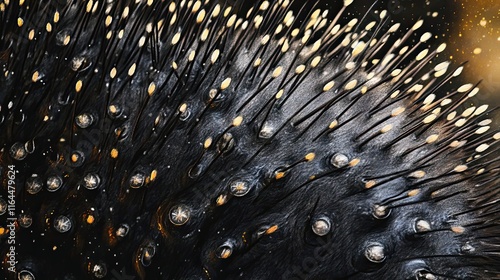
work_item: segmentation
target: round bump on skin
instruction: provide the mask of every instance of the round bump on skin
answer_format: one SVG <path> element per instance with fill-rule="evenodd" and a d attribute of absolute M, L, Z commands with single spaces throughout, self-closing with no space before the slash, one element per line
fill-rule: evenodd
<path fill-rule="evenodd" d="M 116 105 L 110 105 L 108 108 L 108 113 L 111 118 L 116 118 L 120 117 L 123 112 L 123 110 L 120 106 Z"/>
<path fill-rule="evenodd" d="M 99 279 L 100 279 L 104 278 L 107 274 L 107 268 L 105 264 L 103 263 L 95 263 L 92 268 L 92 272 L 93 276 Z"/>
<path fill-rule="evenodd" d="M 193 179 L 197 178 L 198 177 L 202 174 L 204 167 L 203 165 L 199 164 L 198 165 L 192 166 L 188 171 L 188 176 Z"/>
<path fill-rule="evenodd" d="M 221 206 L 227 203 L 229 199 L 229 196 L 226 194 L 222 194 L 218 196 L 216 200 L 216 204 L 217 206 Z"/>
<path fill-rule="evenodd" d="M 316 235 L 320 236 L 324 236 L 328 234 L 331 230 L 332 225 L 330 220 L 329 218 L 325 216 L 321 216 L 312 221 L 312 230 Z"/>
<path fill-rule="evenodd" d="M 184 122 L 188 120 L 191 115 L 191 111 L 187 106 L 186 104 L 182 104 L 179 110 L 179 120 Z"/>
<path fill-rule="evenodd" d="M 385 249 L 383 245 L 379 243 L 375 242 L 374 243 L 370 243 L 365 250 L 364 254 L 367 259 L 371 262 L 375 263 L 379 263 L 383 262 L 386 258 L 385 253 Z"/>
<path fill-rule="evenodd" d="M 435 275 L 425 270 L 422 269 L 415 272 L 415 276 L 417 280 L 433 280 L 437 279 Z"/>
<path fill-rule="evenodd" d="M 58 232 L 63 233 L 67 232 L 71 229 L 72 225 L 71 219 L 67 217 L 68 216 L 61 215 L 54 219 L 54 227 Z"/>
<path fill-rule="evenodd" d="M 191 210 L 188 206 L 183 204 L 180 204 L 173 207 L 172 207 L 169 213 L 169 218 L 170 222 L 174 225 L 179 226 L 186 224 L 189 220 L 191 216 Z"/>
<path fill-rule="evenodd" d="M 73 71 L 77 71 L 83 64 L 85 60 L 85 58 L 83 57 L 79 57 L 77 56 L 72 59 L 70 63 L 70 66 Z"/>
<path fill-rule="evenodd" d="M 24 269 L 18 272 L 18 279 L 21 280 L 35 280 L 35 276 L 34 275 L 31 271 Z"/>
<path fill-rule="evenodd" d="M 120 142 L 127 138 L 130 132 L 130 130 L 128 126 L 127 125 L 123 125 L 114 129 L 114 133 L 116 136 L 118 141 L 120 141 Z"/>
<path fill-rule="evenodd" d="M 86 113 L 84 113 L 75 117 L 75 122 L 77 126 L 83 129 L 87 128 L 92 125 L 94 121 L 94 117 L 90 114 Z"/>
<path fill-rule="evenodd" d="M 471 246 L 473 245 L 469 242 L 467 242 L 463 245 L 462 245 L 460 249 L 462 253 L 472 253 L 476 250 L 474 246 Z"/>
<path fill-rule="evenodd" d="M 213 98 L 217 97 L 217 95 L 218 91 L 215 89 L 211 89 L 209 92 L 209 98 L 211 99 L 215 99 Z"/>
<path fill-rule="evenodd" d="M 217 248 L 216 253 L 217 257 L 221 259 L 225 259 L 229 258 L 232 254 L 234 250 L 234 242 L 230 240 L 227 241 L 222 244 L 222 245 Z"/>
<path fill-rule="evenodd" d="M 93 173 L 88 173 L 84 178 L 84 184 L 85 188 L 89 190 L 93 190 L 97 188 L 99 186 L 100 182 L 100 178 L 97 174 Z"/>
<path fill-rule="evenodd" d="M 32 174 L 26 181 L 25 186 L 26 190 L 28 193 L 33 195 L 37 193 L 41 190 L 43 186 L 43 182 L 41 178 L 36 174 Z"/>
<path fill-rule="evenodd" d="M 70 157 L 71 163 L 75 166 L 80 166 L 84 163 L 85 159 L 85 155 L 80 151 L 76 151 L 72 152 Z"/>
<path fill-rule="evenodd" d="M 246 195 L 250 192 L 251 188 L 251 186 L 248 182 L 244 181 L 236 181 L 232 183 L 231 183 L 229 187 L 229 190 L 231 194 L 237 197 L 241 197 Z"/>
<path fill-rule="evenodd" d="M 233 135 L 230 133 L 225 133 L 219 141 L 217 146 L 220 153 L 227 153 L 231 151 L 234 147 L 235 145 L 235 141 Z"/>
<path fill-rule="evenodd" d="M 427 280 L 426 276 L 432 277 L 430 273 L 429 272 L 429 266 L 424 260 L 420 259 L 413 259 L 406 263 L 403 268 L 403 272 L 402 270 L 400 276 L 401 279 L 414 280 Z"/>
<path fill-rule="evenodd" d="M 431 226 L 429 222 L 425 220 L 420 219 L 416 221 L 414 226 L 414 230 L 416 233 L 420 233 L 427 232 L 431 230 Z"/>
<path fill-rule="evenodd" d="M 19 142 L 15 142 L 11 147 L 9 151 L 12 158 L 19 161 L 25 159 L 28 154 L 28 153 L 25 148 L 25 147 L 26 146 Z"/>
<path fill-rule="evenodd" d="M 8 205 L 6 201 L 2 198 L 0 198 L 0 215 L 1 215 L 5 214 L 8 208 Z"/>
<path fill-rule="evenodd" d="M 390 214 L 391 213 L 391 209 L 387 209 L 389 208 L 386 206 L 375 204 L 372 209 L 372 216 L 377 219 L 383 219 L 387 218 Z"/>
<path fill-rule="evenodd" d="M 273 134 L 273 129 L 272 127 L 268 125 L 264 125 L 258 134 L 259 138 L 264 139 L 269 139 Z"/>
<path fill-rule="evenodd" d="M 142 173 L 141 172 L 134 174 L 130 179 L 130 187 L 136 189 L 141 187 L 145 184 L 146 176 Z"/>
<path fill-rule="evenodd" d="M 130 228 L 127 224 L 122 224 L 116 229 L 115 233 L 117 237 L 121 237 L 121 238 L 125 237 L 128 233 Z"/>
<path fill-rule="evenodd" d="M 27 228 L 31 226 L 33 221 L 32 216 L 28 214 L 23 213 L 19 215 L 18 220 L 19 225 L 24 228 Z"/>
<path fill-rule="evenodd" d="M 78 72 L 76 71 L 81 72 L 87 70 L 92 64 L 93 63 L 86 58 L 81 56 L 77 56 L 73 58 L 70 63 L 70 67 L 73 71 Z"/>
<path fill-rule="evenodd" d="M 63 183 L 62 179 L 58 176 L 49 176 L 46 181 L 47 189 L 50 192 L 54 192 L 61 188 L 61 187 Z"/>
<path fill-rule="evenodd" d="M 330 162 L 335 168 L 342 168 L 348 165 L 349 164 L 349 160 L 347 156 L 343 154 L 337 153 L 339 154 L 334 154 L 331 159 Z"/>
<path fill-rule="evenodd" d="M 146 267 L 148 267 L 150 264 L 151 266 L 152 259 L 154 256 L 156 252 L 156 247 L 154 243 L 152 242 L 148 242 L 147 244 L 140 249 L 139 255 L 139 259 L 142 265 Z"/>

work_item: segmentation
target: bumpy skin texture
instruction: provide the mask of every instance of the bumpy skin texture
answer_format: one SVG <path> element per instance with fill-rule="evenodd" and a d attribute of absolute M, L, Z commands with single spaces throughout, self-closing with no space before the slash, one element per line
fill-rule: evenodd
<path fill-rule="evenodd" d="M 9 278 L 39 279 L 149 279 L 500 279 L 499 194 L 498 133 L 489 131 L 488 106 L 462 107 L 478 91 L 474 84 L 457 85 L 455 91 L 445 92 L 440 87 L 460 74 L 462 68 L 439 62 L 443 45 L 427 50 L 429 36 L 418 30 L 422 22 L 401 28 L 408 30 L 397 44 L 385 12 L 372 24 L 366 19 L 338 22 L 349 1 L 337 15 L 305 9 L 300 17 L 290 14 L 287 1 L 257 3 L 252 11 L 237 15 L 234 8 L 196 1 L 40 1 L 0 1 L 0 152 L 4 206 L 8 195 L 7 166 L 16 165 L 16 267 L 19 275 L 8 272 L 8 229 L 2 234 L 2 274 Z"/>

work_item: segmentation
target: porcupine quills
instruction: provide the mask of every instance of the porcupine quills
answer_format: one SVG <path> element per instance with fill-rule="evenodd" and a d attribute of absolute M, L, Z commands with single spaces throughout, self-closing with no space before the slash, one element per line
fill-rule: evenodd
<path fill-rule="evenodd" d="M 15 228 L 2 223 L 2 274 L 13 279 L 179 279 L 499 279 L 500 228 L 499 223 L 499 132 L 491 129 L 488 115 L 495 109 L 482 104 L 465 107 L 479 91 L 478 84 L 457 84 L 451 92 L 442 88 L 461 73 L 464 65 L 454 65 L 439 55 L 447 46 L 432 44 L 432 33 L 420 31 L 425 18 L 407 26 L 391 22 L 387 11 L 379 11 L 377 19 L 362 17 L 343 20 L 352 1 L 346 0 L 338 12 L 315 9 L 291 12 L 289 1 L 258 1 L 248 13 L 236 14 L 238 8 L 206 1 L 4 1 L 0 1 L 0 156 L 2 172 L 1 216 L 10 216 L 8 170 L 15 170 Z M 15 232 L 15 266 L 10 265 L 12 247 L 7 240 Z M 397 29 L 408 30 L 399 38 L 395 38 Z"/>

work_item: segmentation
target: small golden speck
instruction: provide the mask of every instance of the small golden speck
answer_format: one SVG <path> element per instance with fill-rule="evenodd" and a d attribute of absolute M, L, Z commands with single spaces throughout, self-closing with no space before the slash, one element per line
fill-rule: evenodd
<path fill-rule="evenodd" d="M 285 173 L 283 172 L 277 172 L 275 178 L 277 180 L 279 180 L 283 178 L 284 176 L 285 178 Z"/>
<path fill-rule="evenodd" d="M 408 196 L 411 197 L 418 195 L 420 193 L 420 189 L 416 189 L 412 190 L 408 192 Z"/>
<path fill-rule="evenodd" d="M 273 233 L 278 229 L 278 225 L 275 225 L 271 226 L 271 227 L 267 229 L 265 233 L 268 235 Z"/>
<path fill-rule="evenodd" d="M 86 219 L 86 221 L 89 225 L 90 224 L 94 223 L 95 219 L 93 215 L 88 215 Z"/>
<path fill-rule="evenodd" d="M 82 80 L 78 80 L 75 85 L 75 88 L 76 92 L 80 92 L 82 88 L 83 84 Z"/>
<path fill-rule="evenodd" d="M 119 153 L 117 149 L 115 148 L 113 148 L 110 153 L 110 156 L 115 159 L 116 158 L 117 158 Z"/>
<path fill-rule="evenodd" d="M 458 234 L 462 234 L 465 230 L 465 228 L 461 226 L 453 226 L 455 227 L 451 227 L 451 229 L 454 233 Z"/>
<path fill-rule="evenodd" d="M 116 75 L 117 73 L 117 69 L 114 67 L 113 67 L 110 72 L 110 77 L 113 79 Z"/>
<path fill-rule="evenodd" d="M 375 180 L 371 180 L 365 183 L 365 188 L 368 189 L 369 189 L 375 186 L 376 185 L 376 181 Z"/>
<path fill-rule="evenodd" d="M 154 169 L 151 173 L 150 177 L 151 179 L 149 180 L 154 181 L 156 179 L 157 175 L 157 173 L 158 173 L 156 169 Z"/>
<path fill-rule="evenodd" d="M 35 33 L 34 29 L 32 29 L 29 31 L 28 38 L 30 41 L 34 39 Z"/>
<path fill-rule="evenodd" d="M 359 164 L 360 163 L 360 159 L 356 158 L 354 159 L 350 162 L 349 161 L 349 166 L 352 167 L 353 167 Z"/>
<path fill-rule="evenodd" d="M 148 92 L 149 96 L 152 96 L 156 89 L 156 86 L 154 82 L 151 82 L 148 88 Z"/>
<path fill-rule="evenodd" d="M 33 82 L 37 82 L 39 78 L 39 72 L 37 71 L 35 71 L 32 76 L 32 80 Z"/>
<path fill-rule="evenodd" d="M 229 86 L 231 82 L 231 78 L 226 78 L 221 84 L 220 89 L 223 90 L 227 89 Z"/>
<path fill-rule="evenodd" d="M 71 39 L 72 38 L 68 35 L 66 35 L 63 41 L 63 45 L 65 46 L 68 45 Z"/>
<path fill-rule="evenodd" d="M 60 18 L 60 15 L 58 11 L 57 10 L 54 14 L 53 20 L 55 24 L 56 23 L 59 21 Z"/>
<path fill-rule="evenodd" d="M 243 117 L 241 116 L 237 116 L 239 117 L 236 117 L 233 121 L 232 125 L 235 127 L 236 127 L 240 126 L 243 120 Z"/>
<path fill-rule="evenodd" d="M 117 113 L 118 109 L 115 105 L 110 105 L 109 108 L 110 113 L 115 114 Z"/>
<path fill-rule="evenodd" d="M 310 153 L 306 155 L 305 158 L 306 161 L 312 161 L 315 157 L 315 153 Z"/>
<path fill-rule="evenodd" d="M 207 149 L 211 146 L 212 142 L 212 138 L 210 137 L 208 137 L 205 141 L 203 146 L 204 146 L 205 149 Z"/>
<path fill-rule="evenodd" d="M 75 163 L 76 162 L 78 161 L 79 157 L 80 156 L 76 153 L 73 153 L 71 156 L 71 161 Z"/>

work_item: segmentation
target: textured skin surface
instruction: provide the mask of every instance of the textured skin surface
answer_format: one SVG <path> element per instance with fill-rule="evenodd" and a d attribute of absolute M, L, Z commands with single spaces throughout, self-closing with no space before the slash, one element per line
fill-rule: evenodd
<path fill-rule="evenodd" d="M 116 279 L 120 274 L 142 279 L 498 279 L 500 237 L 498 193 L 499 174 L 498 153 L 499 133 L 489 131 L 488 106 L 462 107 L 479 90 L 472 84 L 456 85 L 453 92 L 443 92 L 440 87 L 460 74 L 462 68 L 432 60 L 445 46 L 429 47 L 428 35 L 418 29 L 421 23 L 404 27 L 409 34 L 396 43 L 386 16 L 371 25 L 368 19 L 339 23 L 335 14 L 304 10 L 306 21 L 296 21 L 283 1 L 257 3 L 251 13 L 235 16 L 232 8 L 199 2 L 129 1 L 26 1 L 22 3 L 2 0 L 0 5 L 0 156 L 3 180 L 2 199 L 7 202 L 9 166 L 16 165 L 16 270 L 22 279 Z M 13 279 L 19 276 L 8 271 L 8 231 L 2 223 L 2 274 Z"/>

